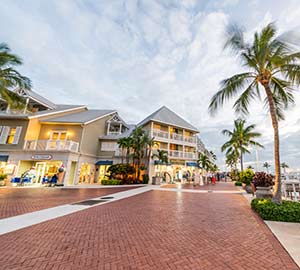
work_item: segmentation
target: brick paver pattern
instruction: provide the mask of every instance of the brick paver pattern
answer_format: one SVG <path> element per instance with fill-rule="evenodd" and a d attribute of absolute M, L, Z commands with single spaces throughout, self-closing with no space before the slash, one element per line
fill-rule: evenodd
<path fill-rule="evenodd" d="M 99 189 L 95 188 L 76 188 L 72 189 L 54 188 L 4 188 L 0 189 L 0 219 L 44 209 L 61 205 L 75 202 L 91 198 L 94 198 L 123 191 L 137 187 L 121 187 L 119 188 L 104 188 Z"/>
<path fill-rule="evenodd" d="M 110 269 L 162 269 L 225 270 L 260 270 L 273 269 L 288 270 L 299 269 L 263 222 L 251 210 L 243 196 L 239 194 L 187 193 L 164 191 L 151 191 L 130 198 L 95 207 L 4 235 L 0 237 L 1 246 L 0 269 L 10 270 L 15 269 L 59 269 L 64 270 L 73 269 L 77 270 Z"/>
<path fill-rule="evenodd" d="M 202 186 L 198 185 L 193 186 L 192 182 L 189 184 L 182 184 L 181 187 L 183 189 L 203 190 L 228 191 L 238 191 L 239 189 L 231 182 L 217 182 L 215 185 L 211 184 L 207 184 Z M 177 188 L 180 186 L 177 184 L 167 184 L 162 186 L 164 188 Z"/>

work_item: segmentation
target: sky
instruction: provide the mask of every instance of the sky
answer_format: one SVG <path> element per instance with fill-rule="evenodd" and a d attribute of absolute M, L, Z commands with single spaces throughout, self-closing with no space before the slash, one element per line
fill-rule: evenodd
<path fill-rule="evenodd" d="M 299 29 L 300 21 L 300 6 L 298 0 L 221 0 L 217 1 L 193 0 L 121 0 L 99 1 L 87 0 L 9 1 L 1 0 L 0 19 L 0 42 L 7 42 L 14 53 L 22 57 L 24 64 L 18 71 L 32 79 L 34 91 L 57 103 L 85 104 L 91 108 L 108 109 L 116 109 L 128 123 L 137 123 L 164 104 L 198 128 L 201 137 L 208 149 L 213 150 L 218 156 L 218 165 L 223 169 L 224 157 L 219 148 L 227 139 L 220 133 L 224 128 L 231 129 L 235 116 L 229 102 L 214 118 L 208 114 L 208 104 L 212 96 L 219 88 L 219 81 L 241 71 L 240 62 L 229 52 L 223 50 L 225 29 L 229 24 L 236 23 L 244 27 L 247 38 L 251 39 L 253 33 L 272 21 L 276 22 L 279 34 L 286 31 Z M 291 169 L 300 171 L 300 90 L 295 92 L 296 104 L 286 112 L 286 120 L 280 123 L 281 153 L 281 161 L 287 163 Z M 247 123 L 257 125 L 257 130 L 263 134 L 260 141 L 266 148 L 245 156 L 245 163 L 261 169 L 262 162 L 268 161 L 274 170 L 273 155 L 273 132 L 268 112 L 260 102 L 251 105 Z"/>

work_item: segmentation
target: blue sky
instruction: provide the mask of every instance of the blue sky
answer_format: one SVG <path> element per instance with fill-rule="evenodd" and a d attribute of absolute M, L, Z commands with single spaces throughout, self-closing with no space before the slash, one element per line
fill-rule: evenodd
<path fill-rule="evenodd" d="M 130 123 L 136 123 L 161 106 L 166 105 L 185 118 L 200 129 L 202 138 L 206 145 L 219 155 L 219 164 L 223 164 L 223 157 L 218 150 L 225 139 L 219 132 L 224 128 L 230 128 L 235 117 L 229 104 L 214 119 L 207 114 L 208 101 L 217 90 L 220 81 L 240 70 L 239 64 L 233 56 L 223 51 L 224 31 L 228 23 L 235 22 L 245 26 L 248 38 L 252 36 L 253 32 L 260 29 L 268 22 L 276 21 L 280 32 L 299 28 L 300 20 L 300 6 L 297 0 L 276 1 L 240 0 L 201 1 L 191 0 L 125 0 L 95 1 L 89 0 L 37 1 L 33 0 L 15 1 L 2 1 L 0 12 L 0 41 L 8 43 L 14 52 L 23 57 L 24 66 L 19 70 L 32 79 L 35 91 L 58 103 L 86 104 L 93 108 L 117 109 L 123 118 Z M 297 105 L 286 113 L 288 119 L 280 124 L 282 145 L 282 159 L 295 169 L 300 169 L 300 94 L 295 92 Z M 258 131 L 263 133 L 262 143 L 267 147 L 259 152 L 260 163 L 267 161 L 272 163 L 272 129 L 268 114 L 261 104 L 255 103 L 252 107 L 248 122 L 257 124 Z M 245 160 L 251 164 L 255 159 L 254 155 L 248 155 Z"/>

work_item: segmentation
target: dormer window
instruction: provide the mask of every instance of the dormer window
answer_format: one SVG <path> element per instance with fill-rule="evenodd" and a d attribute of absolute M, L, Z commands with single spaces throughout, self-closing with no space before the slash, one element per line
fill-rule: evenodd
<path fill-rule="evenodd" d="M 107 121 L 107 135 L 117 135 L 121 134 L 128 129 L 124 121 L 116 114 L 114 116 Z"/>

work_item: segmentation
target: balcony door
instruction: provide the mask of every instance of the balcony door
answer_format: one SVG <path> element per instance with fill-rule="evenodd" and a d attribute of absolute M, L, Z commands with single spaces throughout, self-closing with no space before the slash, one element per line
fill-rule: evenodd
<path fill-rule="evenodd" d="M 52 131 L 50 135 L 50 140 L 56 141 L 57 140 L 65 141 L 67 138 L 67 132 L 65 131 Z"/>
<path fill-rule="evenodd" d="M 56 150 L 61 150 L 65 148 L 66 147 L 67 139 L 67 132 L 65 131 L 52 131 L 50 134 L 50 139 L 47 144 L 47 149 Z"/>

